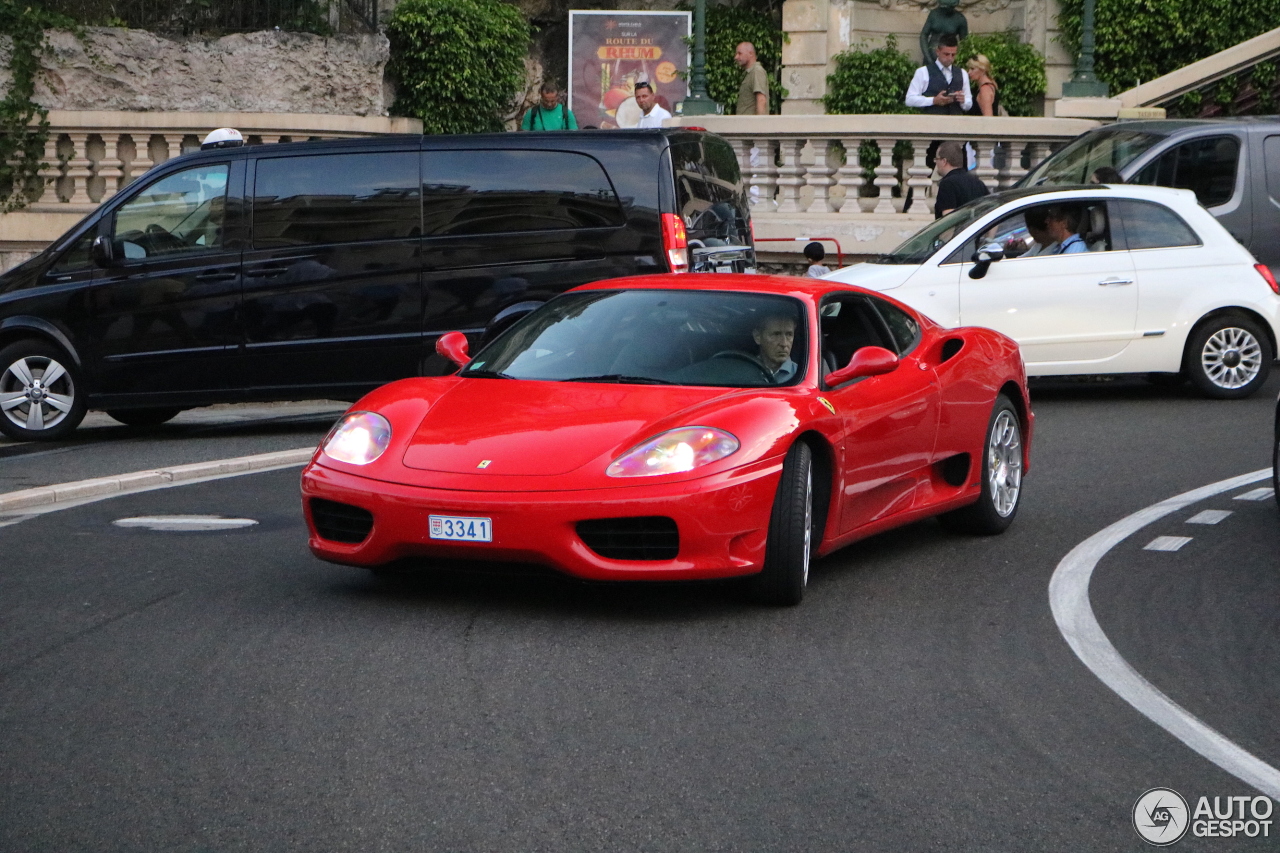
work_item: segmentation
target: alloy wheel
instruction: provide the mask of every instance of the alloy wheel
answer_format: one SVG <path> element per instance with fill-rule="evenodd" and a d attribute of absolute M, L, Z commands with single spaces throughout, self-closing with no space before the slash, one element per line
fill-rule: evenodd
<path fill-rule="evenodd" d="M 1019 425 L 1015 414 L 1006 409 L 1000 412 L 991 430 L 988 449 L 988 485 L 993 507 L 1002 518 L 1009 516 L 1017 506 L 1022 476 L 1022 454 Z"/>
<path fill-rule="evenodd" d="M 1201 362 L 1205 375 L 1214 385 L 1226 389 L 1237 389 L 1249 384 L 1257 377 L 1263 365 L 1262 345 L 1247 329 L 1232 326 L 1218 330 L 1206 340 L 1201 352 Z"/>
<path fill-rule="evenodd" d="M 56 359 L 46 356 L 32 355 L 17 359 L 5 368 L 0 377 L 0 412 L 13 424 L 23 429 L 37 431 L 51 429 L 63 421 L 72 410 L 75 399 L 75 388 L 70 373 Z"/>

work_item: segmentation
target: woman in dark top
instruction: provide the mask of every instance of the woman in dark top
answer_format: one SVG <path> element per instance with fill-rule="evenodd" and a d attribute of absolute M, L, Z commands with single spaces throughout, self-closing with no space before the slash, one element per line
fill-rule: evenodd
<path fill-rule="evenodd" d="M 979 54 L 968 60 L 966 68 L 974 94 L 974 99 L 978 109 L 983 116 L 995 116 L 1000 114 L 999 95 L 999 88 L 992 75 L 992 66 L 990 61 L 985 55 Z"/>

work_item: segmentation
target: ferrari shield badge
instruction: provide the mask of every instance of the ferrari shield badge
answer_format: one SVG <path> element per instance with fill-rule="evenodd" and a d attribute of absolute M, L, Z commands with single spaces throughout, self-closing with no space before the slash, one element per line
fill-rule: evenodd
<path fill-rule="evenodd" d="M 818 397 L 817 400 L 833 414 L 837 413 L 834 406 L 830 401 L 823 397 Z"/>
<path fill-rule="evenodd" d="M 487 459 L 479 462 L 476 467 L 479 469 L 485 469 L 490 465 L 492 460 L 487 460 Z"/>

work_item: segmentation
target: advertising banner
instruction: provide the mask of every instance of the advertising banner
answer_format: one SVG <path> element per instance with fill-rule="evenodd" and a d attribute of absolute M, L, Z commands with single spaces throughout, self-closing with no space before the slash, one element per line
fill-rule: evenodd
<path fill-rule="evenodd" d="M 635 83 L 647 81 L 654 91 L 657 104 L 674 115 L 676 105 L 686 97 L 690 49 L 685 40 L 691 33 L 691 12 L 570 11 L 569 64 L 569 103 L 580 128 L 594 127 L 603 129 L 635 127 L 644 113 L 634 99 Z"/>

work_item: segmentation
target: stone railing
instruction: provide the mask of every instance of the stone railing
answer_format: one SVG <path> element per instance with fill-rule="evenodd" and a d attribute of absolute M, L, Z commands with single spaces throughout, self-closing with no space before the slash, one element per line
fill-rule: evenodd
<path fill-rule="evenodd" d="M 49 111 L 50 130 L 43 161 L 41 195 L 20 211 L 0 215 L 0 271 L 15 265 L 53 241 L 86 214 L 155 165 L 197 148 L 207 132 L 220 127 L 234 127 L 241 131 L 249 144 L 285 142 L 324 138 L 360 137 L 393 133 L 421 133 L 421 122 L 415 119 L 309 114 L 207 113 L 182 112 Z"/>
<path fill-rule="evenodd" d="M 975 173 L 992 192 L 1012 186 L 1051 152 L 1099 122 L 1076 119 L 902 115 L 790 116 L 704 116 L 675 119 L 668 124 L 703 127 L 731 141 L 752 196 L 757 237 L 782 238 L 809 234 L 849 238 L 843 252 L 859 256 L 889 250 L 933 217 L 933 198 L 938 177 L 926 164 L 926 152 L 933 141 L 954 140 L 970 143 L 976 155 Z M 865 141 L 878 144 L 881 159 L 868 176 L 858 161 L 857 152 Z M 893 164 L 893 148 L 903 140 L 912 144 L 913 157 L 899 167 Z M 786 251 L 800 251 L 802 245 L 783 246 Z M 909 193 L 913 204 L 903 212 Z"/>

